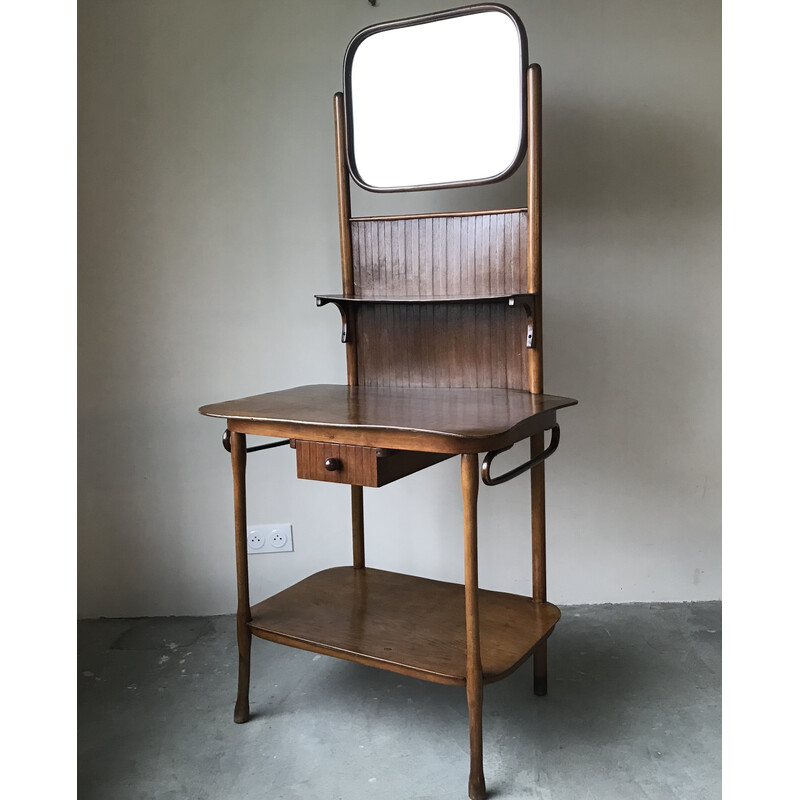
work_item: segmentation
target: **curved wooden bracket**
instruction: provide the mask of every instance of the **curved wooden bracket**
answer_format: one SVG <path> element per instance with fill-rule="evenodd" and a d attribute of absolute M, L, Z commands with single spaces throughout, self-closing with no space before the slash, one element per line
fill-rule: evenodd
<path fill-rule="evenodd" d="M 267 449 L 270 449 L 290 444 L 290 439 L 279 440 L 279 441 L 253 447 L 246 448 L 246 452 L 249 453 Z M 226 429 L 223 435 L 222 442 L 223 446 L 226 451 L 231 452 L 231 442 L 230 440 L 231 434 L 230 430 Z"/>
<path fill-rule="evenodd" d="M 550 443 L 547 448 L 534 458 L 514 469 L 498 477 L 492 478 L 490 474 L 491 463 L 497 455 L 510 449 L 512 445 L 487 453 L 481 467 L 481 477 L 484 484 L 488 486 L 494 486 L 508 481 L 522 474 L 547 459 L 558 447 L 560 439 L 560 427 L 556 424 L 550 429 L 551 433 Z"/>
<path fill-rule="evenodd" d="M 341 343 L 347 343 L 349 334 L 348 327 L 347 308 L 347 304 L 342 302 L 341 303 L 327 298 L 317 297 L 316 302 L 317 307 L 320 307 L 330 302 L 334 303 L 340 311 L 342 323 Z"/>

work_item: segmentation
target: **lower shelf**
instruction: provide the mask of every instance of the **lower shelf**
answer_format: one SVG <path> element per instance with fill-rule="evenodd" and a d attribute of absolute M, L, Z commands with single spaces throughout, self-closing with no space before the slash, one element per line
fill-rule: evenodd
<path fill-rule="evenodd" d="M 463 585 L 444 582 L 368 568 L 336 567 L 319 572 L 251 608 L 250 629 L 254 635 L 268 640 L 444 684 L 466 685 L 466 660 L 465 599 Z M 561 615 L 557 607 L 548 603 L 535 603 L 528 597 L 480 589 L 479 606 L 481 653 L 484 681 L 497 681 L 517 668 L 550 633 Z"/>

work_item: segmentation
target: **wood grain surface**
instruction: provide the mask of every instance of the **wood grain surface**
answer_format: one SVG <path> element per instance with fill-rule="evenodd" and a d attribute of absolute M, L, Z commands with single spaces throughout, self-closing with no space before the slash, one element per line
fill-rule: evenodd
<path fill-rule="evenodd" d="M 461 303 L 457 305 L 432 304 L 406 305 L 381 304 L 357 307 L 358 383 L 363 386 L 462 388 L 496 387 L 522 390 L 528 388 L 527 315 L 523 307 L 481 303 Z"/>
<path fill-rule="evenodd" d="M 464 535 L 464 571 L 466 638 L 466 688 L 468 708 L 470 752 L 470 772 L 468 786 L 468 793 L 471 800 L 484 800 L 486 794 L 483 767 L 483 749 L 482 716 L 484 674 L 482 665 L 480 595 L 478 580 L 478 511 L 477 507 L 479 480 L 478 455 L 465 453 L 461 458 Z"/>
<path fill-rule="evenodd" d="M 527 256 L 527 210 L 477 214 L 359 219 L 351 220 L 351 232 L 354 293 L 358 295 L 467 295 L 501 293 L 523 293 L 528 291 Z"/>
<path fill-rule="evenodd" d="M 483 452 L 500 448 L 552 426 L 556 410 L 577 403 L 569 398 L 504 389 L 449 389 L 354 386 L 323 384 L 298 387 L 205 406 L 200 409 L 200 414 L 227 419 L 230 431 L 281 437 L 443 453 Z"/>
<path fill-rule="evenodd" d="M 237 724 L 249 721 L 249 693 L 251 646 L 251 634 L 249 629 L 250 611 L 247 545 L 246 460 L 247 462 L 246 437 L 240 433 L 231 433 L 231 461 L 233 473 L 235 549 L 238 599 L 236 621 L 238 652 L 238 682 L 237 697 L 234 712 L 234 720 Z"/>
<path fill-rule="evenodd" d="M 527 210 L 506 210 L 476 214 L 429 215 L 351 220 L 353 294 L 366 298 L 415 298 L 419 305 L 361 305 L 353 309 L 354 341 L 358 357 L 358 383 L 363 386 L 528 388 L 531 383 L 526 345 L 527 317 L 522 308 L 474 302 L 455 307 L 437 303 L 427 305 L 425 298 L 457 298 L 526 293 L 528 289 L 527 251 L 528 247 Z"/>
<path fill-rule="evenodd" d="M 357 486 L 380 487 L 446 459 L 450 455 L 409 451 L 388 450 L 379 448 L 345 445 L 331 442 L 301 441 L 296 441 L 297 467 L 297 478 L 349 484 Z M 325 463 L 334 458 L 338 467 L 331 469 Z"/>
<path fill-rule="evenodd" d="M 467 667 L 465 586 L 368 568 L 337 567 L 320 572 L 252 607 L 251 632 L 258 637 L 444 684 L 466 685 Z M 550 633 L 561 615 L 558 609 L 549 603 L 534 603 L 530 598 L 480 589 L 478 596 L 480 624 L 480 660 L 484 682 L 492 682 L 510 673 L 528 657 L 536 645 Z"/>

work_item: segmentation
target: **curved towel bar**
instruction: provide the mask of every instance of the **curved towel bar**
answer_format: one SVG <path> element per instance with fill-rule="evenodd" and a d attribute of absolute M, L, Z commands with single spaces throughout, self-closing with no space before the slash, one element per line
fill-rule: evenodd
<path fill-rule="evenodd" d="M 290 441 L 289 439 L 279 440 L 279 441 L 253 447 L 246 448 L 246 452 L 249 453 L 281 446 L 288 445 Z M 231 435 L 230 431 L 226 429 L 223 435 L 222 442 L 224 449 L 229 452 L 231 451 L 230 437 Z"/>
<path fill-rule="evenodd" d="M 550 443 L 546 449 L 532 459 L 516 468 L 498 477 L 492 478 L 490 474 L 491 463 L 497 455 L 510 449 L 512 445 L 487 453 L 481 467 L 481 476 L 483 483 L 489 486 L 494 486 L 505 482 L 518 476 L 546 460 L 558 447 L 560 439 L 560 427 L 556 424 L 550 429 L 551 433 Z"/>

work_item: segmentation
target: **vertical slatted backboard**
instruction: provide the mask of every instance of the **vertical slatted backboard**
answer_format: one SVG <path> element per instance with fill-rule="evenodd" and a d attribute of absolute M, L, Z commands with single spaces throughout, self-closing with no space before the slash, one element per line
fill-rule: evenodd
<path fill-rule="evenodd" d="M 528 286 L 527 263 L 527 209 L 469 214 L 450 214 L 352 219 L 351 230 L 354 295 L 365 297 L 451 297 L 525 293 Z M 521 307 L 476 302 L 460 304 L 360 304 L 355 327 L 359 385 L 426 387 L 495 387 L 525 390 L 529 389 L 528 358 L 525 340 L 527 316 Z"/>

